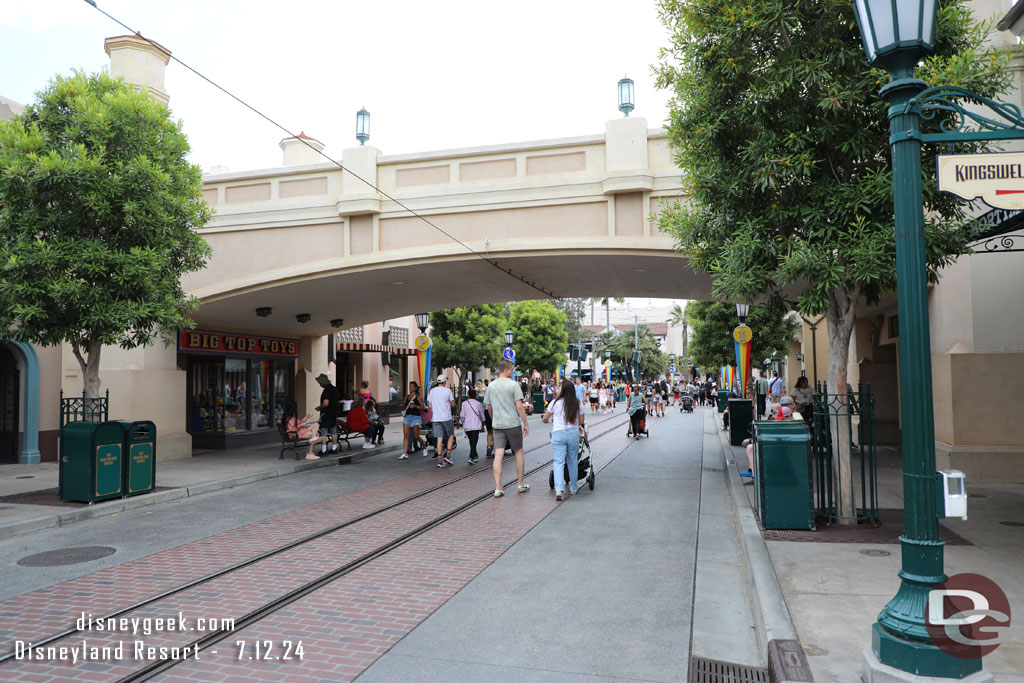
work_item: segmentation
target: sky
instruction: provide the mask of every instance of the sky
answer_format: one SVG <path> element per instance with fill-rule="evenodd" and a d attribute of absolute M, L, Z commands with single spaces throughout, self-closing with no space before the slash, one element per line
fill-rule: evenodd
<path fill-rule="evenodd" d="M 388 155 L 604 133 L 605 121 L 622 116 L 617 110 L 617 81 L 626 74 L 636 82 L 636 115 L 645 118 L 652 129 L 666 120 L 668 93 L 655 89 L 652 68 L 668 38 L 653 1 L 559 0 L 490 3 L 473 0 L 410 1 L 291 0 L 285 3 L 260 0 L 96 0 L 100 8 L 171 50 L 174 55 L 295 133 L 302 131 L 326 144 L 325 153 L 340 159 L 342 149 L 355 145 L 355 112 L 363 106 L 372 113 L 370 143 Z M 82 0 L 0 0 L 0 94 L 25 104 L 56 74 L 67 74 L 76 67 L 92 73 L 108 67 L 103 38 L 128 33 Z M 165 76 L 173 116 L 182 120 L 193 149 L 191 159 L 206 171 L 245 170 L 280 166 L 283 133 L 172 61 Z"/>

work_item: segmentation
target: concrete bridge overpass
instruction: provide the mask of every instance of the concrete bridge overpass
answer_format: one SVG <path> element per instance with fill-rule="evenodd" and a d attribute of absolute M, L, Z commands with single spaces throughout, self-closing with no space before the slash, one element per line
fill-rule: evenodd
<path fill-rule="evenodd" d="M 203 301 L 196 316 L 198 325 L 286 335 L 319 335 L 334 332 L 329 321 L 343 318 L 345 328 L 419 312 L 466 305 L 543 297 L 542 293 L 496 269 L 478 253 L 562 298 L 606 293 L 624 296 L 699 298 L 710 294 L 710 280 L 694 273 L 651 219 L 663 203 L 682 200 L 680 172 L 673 164 L 665 132 L 650 129 L 642 117 L 610 120 L 604 134 L 546 141 L 389 156 L 370 146 L 345 149 L 341 163 L 380 191 L 319 157 L 322 144 L 304 135 L 282 141 L 282 168 L 206 176 L 204 194 L 217 214 L 202 232 L 214 251 L 207 269 L 185 279 L 185 288 Z M 271 307 L 273 315 L 261 319 L 254 314 L 259 307 Z M 451 238 L 407 210 L 406 206 L 426 218 Z M 297 323 L 295 315 L 310 313 L 309 323 Z"/>

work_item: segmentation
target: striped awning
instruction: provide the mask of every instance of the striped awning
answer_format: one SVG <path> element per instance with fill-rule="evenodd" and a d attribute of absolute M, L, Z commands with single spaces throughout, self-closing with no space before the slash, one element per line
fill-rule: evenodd
<path fill-rule="evenodd" d="M 351 343 L 339 342 L 336 346 L 337 352 L 356 353 L 379 352 L 387 352 L 392 355 L 403 356 L 414 356 L 416 353 L 416 349 L 387 346 L 379 344 L 359 343 Z"/>

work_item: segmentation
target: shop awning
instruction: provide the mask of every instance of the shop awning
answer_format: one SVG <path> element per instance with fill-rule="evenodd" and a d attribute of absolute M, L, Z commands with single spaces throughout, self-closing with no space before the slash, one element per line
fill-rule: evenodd
<path fill-rule="evenodd" d="M 415 356 L 417 349 L 387 346 L 379 344 L 359 343 L 350 343 L 338 342 L 336 347 L 337 352 L 354 353 L 360 353 L 377 352 L 375 353 L 387 352 L 392 355 L 403 356 Z"/>

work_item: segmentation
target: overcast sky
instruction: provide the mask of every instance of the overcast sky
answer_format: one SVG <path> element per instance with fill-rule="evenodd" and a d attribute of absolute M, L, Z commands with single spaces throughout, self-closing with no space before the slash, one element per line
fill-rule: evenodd
<path fill-rule="evenodd" d="M 650 127 L 663 125 L 668 94 L 654 89 L 651 67 L 667 37 L 653 1 L 558 0 L 491 3 L 474 0 L 411 1 L 292 0 L 283 3 L 260 0 L 96 0 L 101 8 L 168 48 L 179 58 L 295 132 L 302 130 L 325 143 L 332 157 L 354 144 L 355 112 L 364 105 L 372 114 L 371 143 L 385 155 L 603 133 L 606 120 L 618 117 L 616 83 L 626 73 L 636 82 L 636 115 L 646 118 Z M 54 76 L 78 68 L 96 72 L 108 65 L 102 40 L 126 32 L 81 0 L 0 0 L 0 94 L 25 104 Z M 237 170 L 280 166 L 281 152 L 277 145 L 283 134 L 172 61 L 165 80 L 174 116 L 182 119 L 193 149 L 192 159 L 206 170 L 218 165 Z"/>

